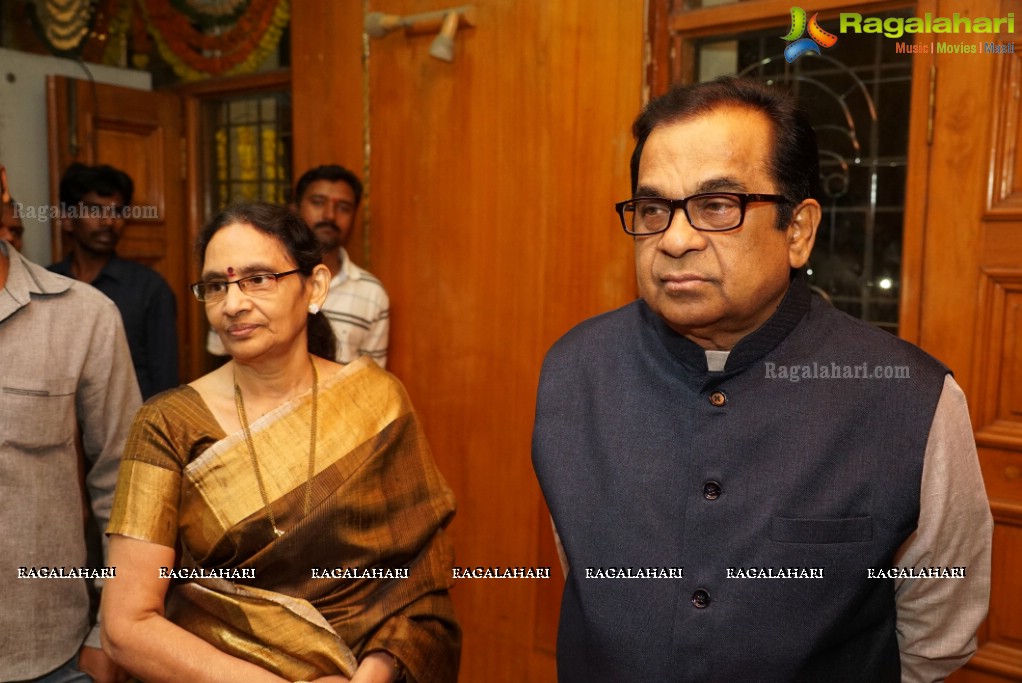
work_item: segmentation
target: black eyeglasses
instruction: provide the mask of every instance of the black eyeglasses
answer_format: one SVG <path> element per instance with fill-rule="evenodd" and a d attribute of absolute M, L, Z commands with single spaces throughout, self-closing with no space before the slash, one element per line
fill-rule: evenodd
<path fill-rule="evenodd" d="M 278 279 L 299 272 L 299 268 L 290 271 L 278 273 L 261 273 L 230 281 L 219 280 L 198 282 L 189 286 L 198 301 L 207 303 L 219 301 L 226 297 L 229 285 L 236 284 L 243 293 L 259 296 L 266 296 L 276 291 Z"/>
<path fill-rule="evenodd" d="M 746 207 L 749 202 L 762 202 L 785 203 L 789 201 L 785 196 L 771 194 L 726 193 L 700 193 L 681 199 L 671 199 L 648 197 L 638 197 L 615 204 L 625 232 L 632 235 L 651 235 L 667 231 L 677 210 L 683 210 L 692 228 L 702 231 L 718 232 L 732 230 L 741 226 L 744 220 Z"/>

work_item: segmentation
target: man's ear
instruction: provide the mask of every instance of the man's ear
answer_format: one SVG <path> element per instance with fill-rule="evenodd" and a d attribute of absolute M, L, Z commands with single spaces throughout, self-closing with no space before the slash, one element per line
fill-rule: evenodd
<path fill-rule="evenodd" d="M 789 264 L 791 268 L 798 269 L 805 265 L 808 260 L 814 244 L 818 227 L 822 217 L 822 210 L 817 200 L 809 198 L 802 201 L 794 209 L 787 231 L 789 246 Z"/>

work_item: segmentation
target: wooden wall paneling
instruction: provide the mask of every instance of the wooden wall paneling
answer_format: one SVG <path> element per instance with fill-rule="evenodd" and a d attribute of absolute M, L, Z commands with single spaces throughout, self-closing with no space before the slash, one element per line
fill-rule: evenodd
<path fill-rule="evenodd" d="M 453 64 L 428 56 L 432 36 L 407 36 L 400 31 L 370 42 L 371 197 L 373 269 L 388 288 L 392 303 L 390 368 L 404 381 L 423 420 L 437 460 L 459 499 L 459 511 L 451 530 L 459 566 L 550 566 L 550 580 L 458 580 L 452 595 L 466 634 L 461 681 L 554 681 L 553 643 L 562 581 L 541 496 L 531 467 L 530 445 L 535 396 L 542 356 L 553 341 L 581 319 L 628 302 L 635 294 L 630 242 L 617 225 L 612 203 L 628 195 L 629 127 L 641 104 L 642 6 L 630 1 L 534 3 L 487 0 L 475 2 L 477 27 L 458 31 Z M 380 0 L 369 9 L 404 15 L 444 8 L 426 0 Z M 300 64 L 295 61 L 296 159 L 310 138 L 298 138 Z"/>
<path fill-rule="evenodd" d="M 898 336 L 919 345 L 922 298 L 925 231 L 929 213 L 928 191 L 931 142 L 930 96 L 936 89 L 936 55 L 914 54 L 912 58 L 911 104 L 909 114 L 908 164 L 906 170 L 906 189 L 902 242 L 902 259 L 900 285 Z M 922 0 L 916 5 L 915 15 L 936 14 L 938 0 Z M 920 35 L 919 42 L 924 42 L 928 37 Z"/>
<path fill-rule="evenodd" d="M 949 330 L 976 329 L 977 304 L 980 281 L 980 257 L 983 241 L 981 218 L 987 192 L 987 167 L 991 145 L 989 111 L 994 85 L 994 59 L 982 54 L 940 54 L 936 58 L 937 81 L 930 166 L 930 184 L 926 196 L 929 207 L 923 248 L 922 313 L 919 344 L 950 367 L 967 395 L 974 397 L 973 361 L 973 336 L 964 334 L 948 334 Z M 967 12 L 972 16 L 997 16 L 999 2 L 972 0 L 960 3 L 940 2 L 936 10 L 940 13 Z"/>
<path fill-rule="evenodd" d="M 362 58 L 363 0 L 291 0 L 291 69 L 295 77 L 292 83 L 293 168 L 295 181 L 307 170 L 318 165 L 336 163 L 351 169 L 370 185 L 372 179 L 365 174 L 363 95 L 364 84 Z M 358 218 L 348 249 L 349 254 L 360 265 L 371 268 L 368 245 L 363 238 L 363 220 Z M 370 204 L 367 200 L 361 208 L 360 215 L 368 215 Z"/>
<path fill-rule="evenodd" d="M 951 367 L 969 399 L 983 473 L 995 520 L 990 613 L 980 636 L 980 648 L 966 669 L 949 679 L 955 681 L 1022 681 L 1022 578 L 1016 568 L 1022 557 L 1022 343 L 1022 203 L 1018 189 L 1018 168 L 1020 67 L 1018 54 L 936 54 L 936 96 L 924 235 L 919 344 Z M 935 14 L 996 17 L 1022 9 L 1018 0 L 938 1 Z M 997 42 L 1014 42 L 1016 34 L 997 35 Z"/>

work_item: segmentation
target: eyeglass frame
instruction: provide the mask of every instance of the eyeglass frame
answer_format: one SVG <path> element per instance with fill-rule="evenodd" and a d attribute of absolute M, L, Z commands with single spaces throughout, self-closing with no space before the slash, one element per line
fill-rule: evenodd
<path fill-rule="evenodd" d="M 753 202 L 770 202 L 780 204 L 793 202 L 783 195 L 758 193 L 720 192 L 706 192 L 692 195 L 679 199 L 670 199 L 662 197 L 641 196 L 632 198 L 615 204 L 615 208 L 619 216 L 622 227 L 627 234 L 640 237 L 660 234 L 667 231 L 671 227 L 675 213 L 680 209 L 683 211 L 690 226 L 697 231 L 718 233 L 731 231 L 743 226 L 748 203 Z M 716 229 L 696 226 L 692 221 L 687 210 L 687 204 L 692 200 L 711 196 L 726 196 L 738 198 L 740 205 L 740 216 L 739 221 L 734 227 Z M 629 229 L 625 217 L 624 210 L 626 205 L 643 200 L 650 200 L 668 203 L 671 209 L 665 227 L 659 230 L 646 232 L 635 232 Z"/>
<path fill-rule="evenodd" d="M 195 297 L 199 302 L 206 303 L 215 303 L 227 297 L 228 288 L 232 284 L 236 284 L 241 292 L 246 293 L 246 285 L 240 284 L 254 278 L 265 277 L 272 277 L 274 282 L 274 291 L 276 291 L 276 284 L 280 278 L 293 274 L 300 273 L 302 270 L 297 268 L 289 271 L 277 273 L 257 273 L 231 281 L 211 280 L 213 281 L 201 281 L 191 284 L 189 287 Z M 201 287 L 208 284 L 223 284 L 225 287 L 223 296 L 212 300 L 206 299 L 200 296 Z"/>

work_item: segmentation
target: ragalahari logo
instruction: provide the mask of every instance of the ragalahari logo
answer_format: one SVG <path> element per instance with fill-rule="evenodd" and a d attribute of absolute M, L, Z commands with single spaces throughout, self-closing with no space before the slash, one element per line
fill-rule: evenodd
<path fill-rule="evenodd" d="M 814 52 L 820 55 L 820 47 L 831 48 L 837 41 L 837 36 L 828 32 L 821 28 L 818 22 L 818 13 L 814 14 L 807 23 L 807 13 L 800 7 L 794 5 L 791 9 L 791 25 L 789 33 L 781 38 L 791 43 L 784 49 L 784 56 L 789 64 L 807 52 Z M 808 38 L 801 37 L 808 30 Z"/>

